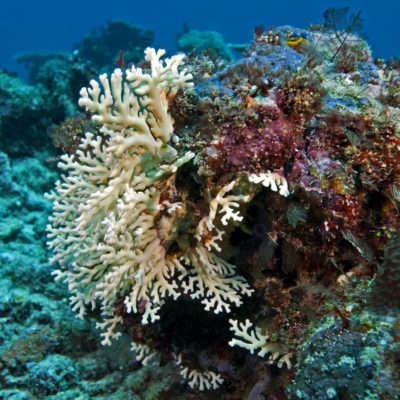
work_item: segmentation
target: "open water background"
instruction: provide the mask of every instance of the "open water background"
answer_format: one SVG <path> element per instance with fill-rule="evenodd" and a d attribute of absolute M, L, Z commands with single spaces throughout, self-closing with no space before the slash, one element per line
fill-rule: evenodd
<path fill-rule="evenodd" d="M 202 30 L 216 30 L 223 34 L 227 42 L 240 43 L 252 40 L 254 26 L 262 24 L 267 28 L 270 24 L 277 26 L 287 24 L 302 28 L 311 23 L 323 22 L 322 12 L 329 7 L 340 7 L 349 6 L 354 13 L 361 9 L 364 20 L 364 30 L 376 57 L 389 58 L 393 56 L 400 57 L 400 0 L 373 0 L 331 1 L 311 0 L 307 1 L 283 0 L 244 1 L 224 0 L 181 1 L 177 0 L 159 1 L 113 0 L 69 0 L 65 1 L 45 0 L 0 0 L 0 67 L 17 72 L 26 79 L 27 74 L 23 66 L 16 63 L 13 58 L 17 54 L 24 51 L 38 50 L 49 51 L 67 51 L 72 49 L 74 43 L 78 41 L 94 27 L 101 25 L 108 19 L 124 19 L 147 28 L 154 29 L 156 34 L 154 46 L 174 51 L 176 35 L 181 32 L 184 22 L 191 28 Z"/>

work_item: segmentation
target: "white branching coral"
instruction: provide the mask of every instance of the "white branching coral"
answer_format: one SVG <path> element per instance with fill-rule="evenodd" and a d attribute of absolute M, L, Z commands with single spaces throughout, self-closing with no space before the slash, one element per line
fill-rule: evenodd
<path fill-rule="evenodd" d="M 185 263 L 193 267 L 189 272 L 186 280 L 181 283 L 185 293 L 189 293 L 193 299 L 201 298 L 206 310 L 214 310 L 215 313 L 224 312 L 230 312 L 230 308 L 232 303 L 237 306 L 241 306 L 243 295 L 250 295 L 253 291 L 241 276 L 237 275 L 235 266 L 227 262 L 213 253 L 207 250 L 199 244 L 195 248 L 188 250 L 182 258 Z"/>
<path fill-rule="evenodd" d="M 222 251 L 216 241 L 222 240 L 223 231 L 216 229 L 214 223 L 218 209 L 219 209 L 219 214 L 223 214 L 221 221 L 222 225 L 227 225 L 229 220 L 238 221 L 242 221 L 243 217 L 239 215 L 239 210 L 233 211 L 240 206 L 239 202 L 245 202 L 249 201 L 250 197 L 249 195 L 235 195 L 231 194 L 226 196 L 228 192 L 232 191 L 237 182 L 234 180 L 220 189 L 215 198 L 212 199 L 209 204 L 209 214 L 202 219 L 199 224 L 196 231 L 196 237 L 199 241 L 205 233 L 212 233 L 215 228 L 216 233 L 205 244 L 209 251 L 212 247 L 218 251 Z"/>
<path fill-rule="evenodd" d="M 180 375 L 186 380 L 189 386 L 193 389 L 197 389 L 201 391 L 208 389 L 217 389 L 224 381 L 220 374 L 210 370 L 205 371 L 201 371 L 194 369 L 190 369 L 189 367 L 182 365 L 182 358 L 180 354 L 177 356 L 175 356 L 176 363 L 179 368 Z"/>
<path fill-rule="evenodd" d="M 131 350 L 135 353 L 135 357 L 137 361 L 140 361 L 143 366 L 148 366 L 154 364 L 159 364 L 159 360 L 160 356 L 158 352 L 154 350 L 153 350 L 147 345 L 139 343 L 133 342 L 132 342 L 131 346 Z"/>
<path fill-rule="evenodd" d="M 143 324 L 159 319 L 158 312 L 166 297 L 178 298 L 183 292 L 196 299 L 201 298 L 207 310 L 229 312 L 232 304 L 241 305 L 241 295 L 250 295 L 252 291 L 243 278 L 237 275 L 235 267 L 211 252 L 212 245 L 208 245 L 199 227 L 192 246 L 168 255 L 168 236 L 174 229 L 174 217 L 182 206 L 181 202 L 162 200 L 160 194 L 168 190 L 168 180 L 179 168 L 195 156 L 191 152 L 181 155 L 168 143 L 173 132 L 173 121 L 168 111 L 168 100 L 179 90 L 192 86 L 190 74 L 178 68 L 183 64 L 183 55 L 178 55 L 163 61 L 164 51 L 147 48 L 144 56 L 151 66 L 151 73 L 145 73 L 139 68 L 132 67 L 124 72 L 116 69 L 109 80 L 106 74 L 100 75 L 100 84 L 92 79 L 89 88 L 82 88 L 79 103 L 93 114 L 93 119 L 103 124 L 100 137 L 87 132 L 75 154 L 62 156 L 59 166 L 65 173 L 53 192 L 46 196 L 54 201 L 53 211 L 48 228 L 48 244 L 53 253 L 52 261 L 61 267 L 55 271 L 56 278 L 66 280 L 70 289 L 73 309 L 83 318 L 87 307 L 101 307 L 103 319 L 97 326 L 103 331 L 103 344 L 109 344 L 121 334 L 115 329 L 123 320 L 117 309 L 123 305 L 128 313 L 140 313 Z M 204 223 L 211 230 L 217 209 L 221 207 L 223 225 L 229 220 L 241 220 L 238 212 L 233 210 L 242 196 L 224 195 L 232 189 L 233 183 L 222 189 L 218 199 L 212 205 L 212 210 Z"/>
<path fill-rule="evenodd" d="M 237 338 L 232 339 L 229 343 L 230 346 L 237 346 L 248 349 L 252 355 L 258 349 L 258 355 L 262 358 L 268 351 L 266 345 L 269 340 L 269 336 L 262 333 L 260 328 L 252 329 L 253 324 L 247 318 L 244 323 L 239 322 L 236 320 L 230 319 L 231 329 L 237 337 Z"/>
<path fill-rule="evenodd" d="M 191 74 L 187 74 L 185 69 L 179 72 L 178 68 L 183 65 L 184 54 L 179 54 L 162 62 L 165 51 L 160 49 L 156 52 L 153 48 L 146 48 L 145 53 L 145 60 L 151 63 L 151 74 L 143 73 L 142 69 L 133 67 L 125 71 L 126 78 L 124 83 L 123 72 L 117 68 L 111 76 L 111 86 L 106 73 L 99 77 L 103 90 L 95 79 L 90 82 L 91 88 L 81 88 L 79 104 L 94 114 L 93 119 L 101 123 L 107 128 L 120 132 L 121 136 L 118 141 L 120 145 L 115 148 L 116 156 L 121 155 L 127 148 L 142 146 L 155 154 L 162 143 L 168 143 L 173 131 L 173 122 L 168 112 L 168 97 L 174 96 L 177 90 L 193 86 Z"/>
<path fill-rule="evenodd" d="M 257 184 L 261 183 L 264 187 L 270 187 L 272 191 L 279 192 L 279 194 L 285 197 L 289 195 L 289 191 L 287 182 L 285 178 L 277 173 L 272 172 L 268 171 L 267 172 L 258 174 L 253 174 L 248 177 L 249 181 L 253 183 Z"/>
<path fill-rule="evenodd" d="M 211 389 L 217 389 L 222 384 L 224 380 L 220 374 L 210 370 L 200 371 L 202 370 L 192 369 L 187 366 L 183 365 L 182 354 L 172 353 L 174 361 L 183 380 L 187 382 L 188 386 L 201 391 Z M 144 366 L 159 366 L 161 357 L 159 352 L 150 348 L 148 345 L 133 342 L 131 345 L 131 349 L 135 354 L 135 359 L 140 362 Z"/>
<path fill-rule="evenodd" d="M 229 342 L 229 346 L 238 346 L 247 349 L 252 354 L 256 351 L 258 356 L 263 357 L 269 354 L 268 359 L 269 363 L 276 363 L 280 369 L 285 363 L 288 369 L 291 369 L 291 363 L 290 359 L 293 353 L 283 353 L 277 350 L 276 346 L 270 342 L 270 338 L 268 334 L 263 332 L 259 327 L 253 328 L 253 324 L 247 319 L 243 322 L 239 322 L 236 320 L 230 319 L 229 321 L 231 325 L 230 329 L 234 332 L 235 337 Z"/>

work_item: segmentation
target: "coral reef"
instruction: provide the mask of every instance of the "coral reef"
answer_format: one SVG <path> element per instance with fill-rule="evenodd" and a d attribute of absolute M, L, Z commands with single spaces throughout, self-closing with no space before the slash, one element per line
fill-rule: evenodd
<path fill-rule="evenodd" d="M 51 120 L 45 117 L 46 105 L 45 97 L 42 88 L 29 85 L 8 73 L 0 72 L 0 145 L 2 150 L 14 155 L 20 155 L 32 154 L 32 148 L 37 147 L 37 142 L 46 143 L 43 139 L 43 133 Z M 25 99 L 30 99 L 29 103 Z"/>
<path fill-rule="evenodd" d="M 239 60 L 227 64 L 208 52 L 179 55 L 163 60 L 164 51 L 146 50 L 144 61 L 135 66 L 122 66 L 110 74 L 103 74 L 81 90 L 79 103 L 87 115 L 71 114 L 62 124 L 57 120 L 48 133 L 65 154 L 58 158 L 62 174 L 51 192 L 56 175 L 47 151 L 28 158 L 17 158 L 18 152 L 0 153 L 0 187 L 7 193 L 2 200 L 0 232 L 1 337 L 0 346 L 0 397 L 16 398 L 171 399 L 395 399 L 400 387 L 398 373 L 400 354 L 397 289 L 399 285 L 400 129 L 398 99 L 399 63 L 373 60 L 368 43 L 350 29 L 360 27 L 360 14 L 356 14 L 342 25 L 332 22 L 348 12 L 344 9 L 327 11 L 325 26 L 313 25 L 306 30 L 290 27 L 256 27 L 253 39 Z M 64 300 L 69 296 L 62 282 L 52 282 L 44 244 L 44 224 L 50 214 L 47 242 L 56 279 L 66 281 L 74 313 L 85 320 L 75 319 Z M 45 73 L 49 61 L 38 67 L 37 77 Z M 38 194 L 50 190 L 45 201 Z"/>
<path fill-rule="evenodd" d="M 79 57 L 89 61 L 93 64 L 95 68 L 100 69 L 114 64 L 119 57 L 122 51 L 124 55 L 124 61 L 127 63 L 137 62 L 141 60 L 143 51 L 146 47 L 151 45 L 154 39 L 154 31 L 150 29 L 145 29 L 128 21 L 119 20 L 106 21 L 105 25 L 94 28 L 91 33 L 83 37 L 75 46 L 79 53 Z"/>
<path fill-rule="evenodd" d="M 94 320 L 79 321 L 65 301 L 69 294 L 63 284 L 54 282 L 45 247 L 45 228 L 52 204 L 43 198 L 43 192 L 51 189 L 59 175 L 46 161 L 46 153 L 42 153 L 42 157 L 9 158 L 5 153 L 0 152 L 0 189 L 2 194 L 0 204 L 0 399 L 69 399 L 73 398 L 92 399 L 157 399 L 160 392 L 168 390 L 179 383 L 179 375 L 173 378 L 175 363 L 158 370 L 141 367 L 126 350 L 130 345 L 130 338 L 121 338 L 117 344 L 110 347 L 101 346 Z"/>
<path fill-rule="evenodd" d="M 80 88 L 93 76 L 97 73 L 89 64 L 71 53 L 43 53 L 32 52 L 20 54 L 17 58 L 17 62 L 22 62 L 29 66 L 31 85 L 5 72 L 0 72 L 0 143 L 1 149 L 14 157 L 31 156 L 36 153 L 46 152 L 54 155 L 55 151 L 48 139 L 46 131 L 49 125 L 59 123 L 67 117 L 71 118 L 78 110 L 77 104 Z"/>
<path fill-rule="evenodd" d="M 214 31 L 201 31 L 194 29 L 189 29 L 180 35 L 177 41 L 178 43 L 178 50 L 188 53 L 197 52 L 195 53 L 205 52 L 211 55 L 214 51 L 216 55 L 226 61 L 232 61 L 234 58 L 232 52 L 225 42 L 221 33 Z"/>

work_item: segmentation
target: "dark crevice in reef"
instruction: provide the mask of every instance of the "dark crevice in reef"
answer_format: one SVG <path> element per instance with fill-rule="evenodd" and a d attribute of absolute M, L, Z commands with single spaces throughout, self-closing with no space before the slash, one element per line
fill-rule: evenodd
<path fill-rule="evenodd" d="M 205 311 L 201 303 L 187 298 L 181 297 L 176 300 L 167 300 L 160 313 L 160 319 L 158 323 L 160 336 L 162 342 L 178 348 L 191 348 L 200 351 L 211 346 L 226 344 L 229 340 L 231 336 L 228 320 L 231 317 L 225 313 L 216 314 L 211 311 Z"/>

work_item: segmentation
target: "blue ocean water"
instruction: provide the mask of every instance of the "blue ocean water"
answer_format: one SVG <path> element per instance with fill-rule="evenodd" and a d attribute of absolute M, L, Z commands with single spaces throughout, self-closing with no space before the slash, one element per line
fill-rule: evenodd
<path fill-rule="evenodd" d="M 277 1 L 218 1 L 206 0 L 199 2 L 174 0 L 148 2 L 127 0 L 107 1 L 103 0 L 93 1 L 70 0 L 65 2 L 58 2 L 51 0 L 30 1 L 26 0 L 1 1 L 0 26 L 1 47 L 0 58 L 0 67 L 26 75 L 23 66 L 17 64 L 13 58 L 18 53 L 29 50 L 64 51 L 71 50 L 73 44 L 79 40 L 94 27 L 101 25 L 108 19 L 123 19 L 156 31 L 155 46 L 173 50 L 175 46 L 175 37 L 182 29 L 184 22 L 192 29 L 207 30 L 215 30 L 221 32 L 227 42 L 246 42 L 252 39 L 254 25 L 263 24 L 267 27 L 271 25 L 279 26 L 287 24 L 303 28 L 312 23 L 323 22 L 322 14 L 325 9 L 332 6 L 339 7 L 349 6 L 353 12 L 361 9 L 364 20 L 364 31 L 376 57 L 388 58 L 400 55 L 400 26 L 398 22 L 400 11 L 400 0 L 385 0 L 323 1 L 317 0 L 299 1 L 295 0 Z"/>

